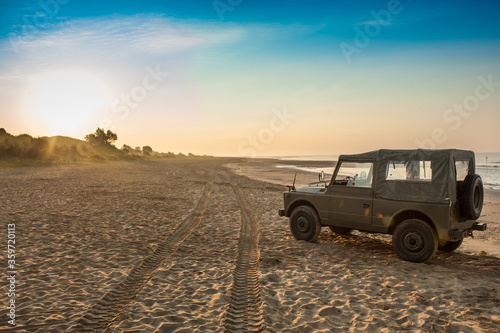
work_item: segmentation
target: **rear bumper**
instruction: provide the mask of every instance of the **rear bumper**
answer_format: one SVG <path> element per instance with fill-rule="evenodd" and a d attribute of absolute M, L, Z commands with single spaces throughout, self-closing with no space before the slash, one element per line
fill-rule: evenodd
<path fill-rule="evenodd" d="M 467 230 L 462 230 L 454 229 L 449 231 L 449 240 L 454 241 L 464 239 L 466 236 L 467 238 Z"/>
<path fill-rule="evenodd" d="M 477 222 L 476 221 L 472 227 L 472 230 L 485 231 L 487 228 L 487 224 L 485 223 Z"/>
<path fill-rule="evenodd" d="M 278 214 L 280 214 L 278 215 L 284 217 L 285 215 L 285 211 L 283 210 L 279 210 Z"/>
<path fill-rule="evenodd" d="M 459 240 L 469 236 L 472 236 L 472 231 L 476 230 L 479 231 L 484 231 L 488 228 L 486 223 L 478 222 L 474 222 L 470 228 L 468 229 L 463 230 L 455 229 L 449 231 L 449 236 L 450 240 Z"/>

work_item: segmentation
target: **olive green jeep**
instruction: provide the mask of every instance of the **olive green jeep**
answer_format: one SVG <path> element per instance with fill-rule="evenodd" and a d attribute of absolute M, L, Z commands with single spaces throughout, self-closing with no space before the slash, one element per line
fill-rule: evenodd
<path fill-rule="evenodd" d="M 475 157 L 473 152 L 453 149 L 433 150 L 420 149 L 416 150 L 380 150 L 354 155 L 341 155 L 329 184 L 324 178 L 324 173 L 320 173 L 320 181 L 299 189 L 292 185 L 284 195 L 284 209 L 279 211 L 279 216 L 290 217 L 290 230 L 297 240 L 316 241 L 322 226 L 327 226 L 335 233 L 346 234 L 355 229 L 365 232 L 391 234 L 394 249 L 401 259 L 414 262 L 422 262 L 430 260 L 438 249 L 449 252 L 458 248 L 465 237 L 472 236 L 473 230 L 486 230 L 486 224 L 477 222 L 482 210 L 484 193 L 481 177 L 475 173 Z"/>

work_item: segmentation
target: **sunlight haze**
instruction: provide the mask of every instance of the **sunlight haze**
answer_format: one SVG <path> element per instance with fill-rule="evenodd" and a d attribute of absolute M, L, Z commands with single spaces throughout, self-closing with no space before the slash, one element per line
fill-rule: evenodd
<path fill-rule="evenodd" d="M 156 151 L 233 156 L 329 155 L 360 152 L 383 148 L 461 148 L 480 152 L 499 151 L 500 133 L 500 22 L 497 17 L 500 7 L 497 1 L 377 1 L 363 2 L 341 1 L 198 1 L 182 2 L 149 0 L 138 2 L 104 1 L 98 2 L 49 0 L 45 1 L 9 1 L 1 3 L 0 44 L 0 125 L 12 134 L 27 133 L 34 136 L 62 135 L 82 139 L 100 126 L 118 133 L 117 147 L 151 145 Z"/>

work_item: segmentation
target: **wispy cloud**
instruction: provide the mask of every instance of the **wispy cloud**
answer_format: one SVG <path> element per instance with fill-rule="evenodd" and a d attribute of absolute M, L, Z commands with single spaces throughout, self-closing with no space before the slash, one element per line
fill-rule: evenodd
<path fill-rule="evenodd" d="M 29 52 L 46 49 L 67 50 L 84 49 L 81 51 L 108 52 L 125 52 L 133 54 L 164 53 L 175 53 L 208 43 L 221 42 L 230 39 L 237 39 L 240 32 L 234 29 L 204 30 L 171 19 L 158 16 L 135 15 L 133 16 L 115 16 L 103 18 L 80 19 L 54 24 L 45 30 L 39 31 L 37 35 L 29 37 L 15 36 L 19 39 L 21 51 Z"/>
<path fill-rule="evenodd" d="M 181 59 L 203 46 L 231 44 L 245 39 L 246 30 L 236 26 L 224 26 L 196 21 L 182 21 L 158 15 L 149 15 L 139 14 L 130 16 L 118 15 L 62 21 L 38 29 L 34 34 L 26 36 L 21 34 L 0 40 L 0 51 L 3 55 L 0 65 L 0 72 L 5 75 L 25 77 L 40 71 L 49 70 L 58 66 L 92 68 L 96 70 L 106 70 L 107 68 L 129 73 L 142 70 L 147 65 L 169 62 L 173 59 Z"/>
<path fill-rule="evenodd" d="M 380 21 L 374 20 L 370 20 L 372 21 L 366 21 L 355 24 L 357 26 L 374 25 L 379 25 L 381 24 Z M 394 20 L 389 21 L 391 22 L 384 22 L 384 26 L 393 25 L 394 25 Z"/>
<path fill-rule="evenodd" d="M 17 74 L 33 71 L 50 63 L 70 66 L 84 63 L 116 66 L 121 63 L 130 65 L 137 64 L 142 68 L 145 64 L 164 62 L 209 47 L 213 50 L 219 48 L 218 53 L 225 49 L 229 50 L 239 43 L 253 44 L 276 40 L 294 40 L 298 37 L 313 34 L 325 28 L 325 25 L 280 24 L 276 23 L 229 23 L 171 18 L 158 14 L 138 14 L 134 15 L 114 15 L 102 17 L 82 18 L 58 21 L 39 28 L 31 35 L 17 34 L 8 39 L 0 40 L 0 52 L 5 55 L 0 70 Z"/>
<path fill-rule="evenodd" d="M 21 51 L 29 52 L 46 48 L 67 49 L 84 46 L 85 50 L 117 51 L 146 54 L 150 53 L 173 53 L 208 44 L 221 44 L 238 42 L 249 36 L 257 36 L 269 38 L 273 36 L 289 37 L 293 35 L 306 35 L 314 33 L 325 28 L 325 25 L 312 26 L 297 24 L 287 25 L 267 23 L 263 24 L 237 24 L 191 20 L 179 20 L 155 14 L 147 15 L 141 14 L 131 16 L 117 15 L 102 17 L 77 19 L 55 22 L 37 29 L 32 34 L 13 33 L 9 41 L 11 45 L 15 42 Z M 4 50 L 6 45 L 4 39 Z"/>
<path fill-rule="evenodd" d="M 396 15 L 392 15 L 387 9 L 382 7 L 373 9 L 365 14 L 370 19 L 353 24 L 356 26 L 377 25 L 392 26 L 397 25 L 398 27 L 405 26 L 410 26 L 431 20 L 443 20 L 455 16 L 459 16 L 460 12 L 464 10 L 461 6 L 454 3 L 402 3 L 400 8 L 402 12 Z M 387 18 L 391 18 L 389 22 L 386 21 Z M 376 15 L 379 16 L 377 19 Z M 382 18 L 383 22 L 380 21 Z"/>

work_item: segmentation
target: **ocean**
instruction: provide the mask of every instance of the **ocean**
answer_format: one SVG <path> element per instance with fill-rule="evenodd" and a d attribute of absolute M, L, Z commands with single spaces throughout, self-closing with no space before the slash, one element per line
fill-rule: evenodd
<path fill-rule="evenodd" d="M 476 171 L 482 178 L 485 188 L 500 189 L 500 153 L 476 153 Z"/>
<path fill-rule="evenodd" d="M 483 183 L 485 188 L 500 190 L 500 152 L 495 152 L 491 153 L 476 153 L 476 173 L 482 177 Z M 303 161 L 332 161 L 332 168 L 319 168 L 312 165 L 308 166 L 303 163 L 299 166 L 293 165 L 280 165 L 277 167 L 295 169 L 313 172 L 319 172 L 324 171 L 329 176 L 331 176 L 334 170 L 335 163 L 338 159 L 338 155 L 316 155 L 312 156 L 297 156 L 275 157 L 284 161 L 296 160 Z"/>

